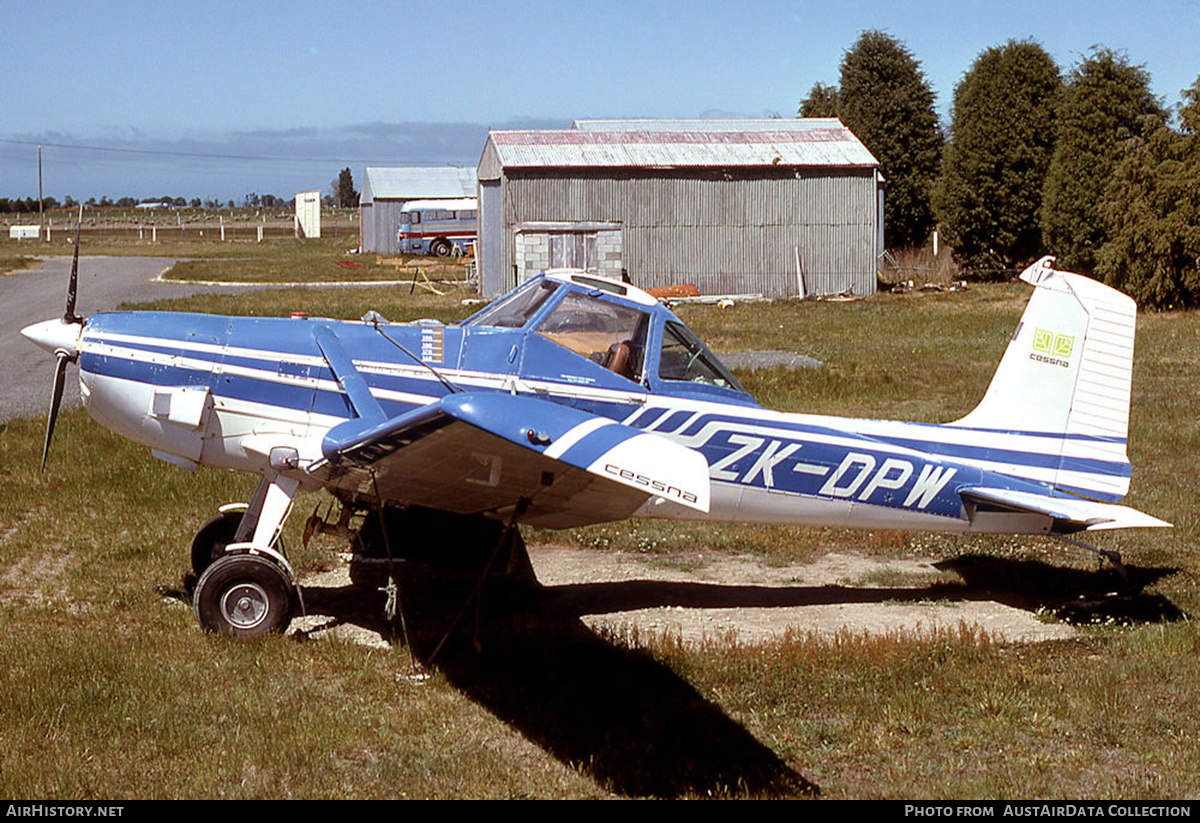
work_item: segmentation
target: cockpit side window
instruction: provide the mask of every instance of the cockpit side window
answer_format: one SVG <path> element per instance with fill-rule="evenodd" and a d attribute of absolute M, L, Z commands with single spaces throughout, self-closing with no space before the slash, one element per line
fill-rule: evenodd
<path fill-rule="evenodd" d="M 571 291 L 554 307 L 537 328 L 537 333 L 553 342 L 587 358 L 630 380 L 638 381 L 642 374 L 649 317 L 647 313 L 634 308 L 600 299 L 593 295 Z"/>
<path fill-rule="evenodd" d="M 661 379 L 713 385 L 745 392 L 734 376 L 706 346 L 685 325 L 669 320 L 664 327 L 658 372 Z"/>
<path fill-rule="evenodd" d="M 515 328 L 522 328 L 554 293 L 559 284 L 549 280 L 533 281 L 527 286 L 512 293 L 502 300 L 487 307 L 466 320 L 463 324 Z"/>

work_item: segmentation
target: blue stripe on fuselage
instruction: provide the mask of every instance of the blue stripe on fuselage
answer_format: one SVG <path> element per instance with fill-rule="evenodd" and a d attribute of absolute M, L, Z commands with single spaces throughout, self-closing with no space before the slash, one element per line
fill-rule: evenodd
<path fill-rule="evenodd" d="M 154 363 L 122 357 L 96 354 L 85 350 L 80 357 L 80 368 L 84 372 L 130 380 L 154 386 L 211 386 L 213 374 L 209 368 L 193 369 L 166 364 Z"/>
<path fill-rule="evenodd" d="M 1058 454 L 1010 450 L 997 447 L 945 443 L 894 437 L 886 437 L 886 442 L 954 460 L 966 460 L 983 461 L 1038 468 L 1061 469 L 1091 474 L 1100 474 L 1118 477 L 1129 477 L 1131 473 L 1129 464 L 1125 462 L 1067 456 L 1063 457 Z"/>
<path fill-rule="evenodd" d="M 713 413 L 699 415 L 685 430 L 675 433 L 681 437 L 695 437 L 708 426 L 725 424 L 794 432 L 800 435 L 859 438 L 866 444 L 871 442 L 905 448 L 954 461 L 965 460 L 1000 463 L 1037 468 L 1061 469 L 1117 477 L 1130 477 L 1129 462 L 1069 456 L 1061 457 L 1056 453 L 1018 450 L 996 446 L 958 444 L 885 434 L 863 434 L 833 429 L 823 426 L 778 419 L 766 419 Z M 991 430 L 955 429 L 1004 436 L 1012 435 L 1044 438 L 1048 447 L 1063 440 L 1112 444 L 1115 439 L 1080 435 L 1060 436 L 1044 432 L 1007 432 Z M 648 410 L 630 423 L 634 427 L 651 429 L 656 432 L 671 433 L 685 418 L 685 412 L 677 412 L 666 419 L 662 426 L 654 426 Z M 946 432 L 945 427 L 929 425 L 929 433 Z M 927 424 L 904 424 L 908 426 L 921 426 Z"/>

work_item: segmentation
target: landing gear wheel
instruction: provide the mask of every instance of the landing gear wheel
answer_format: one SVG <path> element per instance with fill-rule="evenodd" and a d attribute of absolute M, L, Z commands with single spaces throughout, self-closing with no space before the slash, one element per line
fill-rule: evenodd
<path fill-rule="evenodd" d="M 214 561 L 225 555 L 225 547 L 234 540 L 245 510 L 241 508 L 219 512 L 203 524 L 194 537 L 191 547 L 191 557 L 192 569 L 197 576 L 201 576 Z"/>
<path fill-rule="evenodd" d="M 430 250 L 433 255 L 439 257 L 449 257 L 452 251 L 451 245 L 446 239 L 437 239 L 431 245 Z"/>
<path fill-rule="evenodd" d="M 252 638 L 283 631 L 290 622 L 294 603 L 293 586 L 286 573 L 275 563 L 261 556 L 249 554 L 235 554 L 222 557 L 213 562 L 199 579 L 193 597 L 194 612 L 199 623 L 206 630 L 242 639 Z"/>

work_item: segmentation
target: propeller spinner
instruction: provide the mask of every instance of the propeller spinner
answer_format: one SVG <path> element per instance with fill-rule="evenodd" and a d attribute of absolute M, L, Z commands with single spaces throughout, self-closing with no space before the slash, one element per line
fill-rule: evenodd
<path fill-rule="evenodd" d="M 67 364 L 77 359 L 79 341 L 85 320 L 75 314 L 78 272 L 80 228 L 82 221 L 82 210 L 81 206 L 75 239 L 73 259 L 67 293 L 65 310 L 62 318 L 33 324 L 21 330 L 22 335 L 40 347 L 56 356 L 56 365 L 41 465 L 41 469 L 44 473 L 50 445 L 62 397 Z"/>

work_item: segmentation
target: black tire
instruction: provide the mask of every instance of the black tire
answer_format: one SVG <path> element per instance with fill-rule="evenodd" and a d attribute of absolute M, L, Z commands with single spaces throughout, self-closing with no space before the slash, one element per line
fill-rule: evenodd
<path fill-rule="evenodd" d="M 431 254 L 438 257 L 446 257 L 450 256 L 452 249 L 451 245 L 447 240 L 439 238 L 431 243 L 430 250 Z"/>
<path fill-rule="evenodd" d="M 203 524 L 194 537 L 191 547 L 191 560 L 193 572 L 198 576 L 202 575 L 213 562 L 225 554 L 225 547 L 234 540 L 245 510 L 240 509 L 219 512 Z"/>
<path fill-rule="evenodd" d="M 234 554 L 222 557 L 213 562 L 200 578 L 193 595 L 193 606 L 196 619 L 205 630 L 242 639 L 257 637 L 284 631 L 292 618 L 294 598 L 293 587 L 286 573 L 275 563 L 261 556 L 249 554 Z"/>

